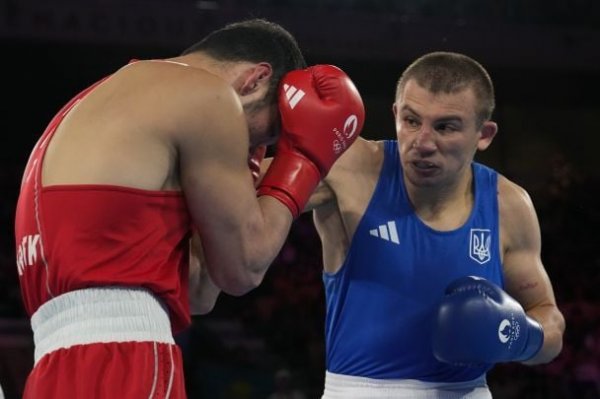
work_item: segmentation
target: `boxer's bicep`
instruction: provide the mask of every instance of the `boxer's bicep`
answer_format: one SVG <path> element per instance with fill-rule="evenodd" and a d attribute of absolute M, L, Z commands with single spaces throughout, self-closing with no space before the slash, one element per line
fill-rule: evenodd
<path fill-rule="evenodd" d="M 504 250 L 503 265 L 506 291 L 521 304 L 529 316 L 541 323 L 545 335 L 543 348 L 538 356 L 532 360 L 532 364 L 549 361 L 559 353 L 562 347 L 562 337 L 564 333 L 565 325 L 564 318 L 557 305 L 551 281 L 544 267 L 541 257 L 541 236 L 539 223 L 534 206 L 528 194 L 520 187 L 502 178 L 499 182 L 499 198 L 500 216 Z"/>
<path fill-rule="evenodd" d="M 499 188 L 500 192 L 499 203 L 503 248 L 503 268 L 505 280 L 505 287 L 508 293 L 519 301 L 526 310 L 539 304 L 549 302 L 554 302 L 550 283 L 541 260 L 541 236 L 539 224 L 535 210 L 530 198 L 526 191 L 505 179 L 501 178 L 499 182 Z"/>
<path fill-rule="evenodd" d="M 217 284 L 226 291 L 237 291 L 241 281 L 247 277 L 247 248 L 250 240 L 249 235 L 255 225 L 261 230 L 263 223 L 247 163 L 247 157 L 249 142 L 246 124 L 241 107 L 235 98 L 228 98 L 227 90 L 219 96 L 215 96 L 204 109 L 179 122 L 183 124 L 177 134 L 177 150 L 179 154 L 181 183 L 192 219 L 201 237 L 210 274 Z"/>

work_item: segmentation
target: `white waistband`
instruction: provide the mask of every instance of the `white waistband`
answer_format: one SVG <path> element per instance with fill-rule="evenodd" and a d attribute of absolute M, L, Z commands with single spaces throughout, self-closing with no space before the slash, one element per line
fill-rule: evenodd
<path fill-rule="evenodd" d="M 486 382 L 485 375 L 470 381 L 452 383 L 446 382 L 440 383 L 406 379 L 386 380 L 337 374 L 326 371 L 325 380 L 325 388 L 322 399 L 431 399 L 491 399 L 492 397 Z"/>
<path fill-rule="evenodd" d="M 76 345 L 107 342 L 150 341 L 174 344 L 167 308 L 155 296 L 145 289 L 138 288 L 105 287 L 101 288 L 88 288 L 67 293 L 54 298 L 43 305 L 32 315 L 31 322 L 35 346 L 35 363 L 46 354 L 61 348 L 66 348 Z"/>

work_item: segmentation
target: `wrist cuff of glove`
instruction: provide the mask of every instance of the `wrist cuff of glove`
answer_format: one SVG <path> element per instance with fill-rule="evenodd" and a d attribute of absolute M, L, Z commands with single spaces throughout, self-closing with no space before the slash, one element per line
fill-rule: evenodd
<path fill-rule="evenodd" d="M 257 192 L 258 196 L 266 195 L 274 197 L 286 206 L 290 211 L 294 219 L 298 217 L 303 210 L 311 195 L 321 179 L 321 175 L 316 165 L 300 154 L 291 152 L 285 153 L 275 157 L 267 172 L 260 183 Z"/>
<path fill-rule="evenodd" d="M 530 359 L 534 357 L 541 349 L 543 343 L 544 337 L 544 333 L 541 324 L 532 318 L 528 317 L 526 318 L 527 324 L 526 328 L 528 335 L 526 344 L 519 358 L 514 360 L 521 361 L 525 361 Z"/>

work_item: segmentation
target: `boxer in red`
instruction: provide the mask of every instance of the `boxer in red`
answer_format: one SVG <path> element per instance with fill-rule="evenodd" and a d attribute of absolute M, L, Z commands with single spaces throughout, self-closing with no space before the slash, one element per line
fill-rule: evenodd
<path fill-rule="evenodd" d="M 262 19 L 233 23 L 213 32 L 179 56 L 165 60 L 145 60 L 133 62 L 78 94 L 54 117 L 33 150 L 23 176 L 16 217 L 17 266 L 25 308 L 31 318 L 35 344 L 35 364 L 25 386 L 24 398 L 186 398 L 180 349 L 174 343 L 173 334 L 189 326 L 191 312 L 206 312 L 213 306 L 211 290 L 218 289 L 233 295 L 242 295 L 257 286 L 286 239 L 289 228 L 319 181 L 360 132 L 364 118 L 363 101 L 349 78 L 340 69 L 326 64 L 307 68 L 294 38 L 280 26 Z M 263 148 L 279 139 L 278 151 L 257 198 L 248 162 L 253 170 Z M 196 250 L 190 250 L 192 237 Z"/>

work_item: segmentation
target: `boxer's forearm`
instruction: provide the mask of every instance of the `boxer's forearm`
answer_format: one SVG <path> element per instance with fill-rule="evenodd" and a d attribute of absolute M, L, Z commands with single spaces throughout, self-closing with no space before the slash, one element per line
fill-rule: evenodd
<path fill-rule="evenodd" d="M 191 245 L 189 265 L 189 289 L 190 311 L 193 315 L 207 314 L 213 309 L 221 289 L 215 285 L 208 272 L 203 255 L 202 245 L 198 236 L 194 235 L 191 241 Z"/>
<path fill-rule="evenodd" d="M 191 257 L 190 262 L 189 298 L 190 300 L 190 312 L 194 315 L 200 315 L 209 313 L 213 309 L 217 299 L 221 291 L 214 283 L 207 272 L 206 267 L 202 267 L 199 259 L 195 257 Z"/>
<path fill-rule="evenodd" d="M 522 363 L 529 365 L 542 364 L 552 361 L 561 351 L 563 343 L 563 336 L 565 328 L 565 319 L 561 313 L 555 305 L 541 305 L 527 311 L 528 316 L 532 317 L 540 323 L 544 331 L 544 340 L 541 350 L 532 358 Z"/>

